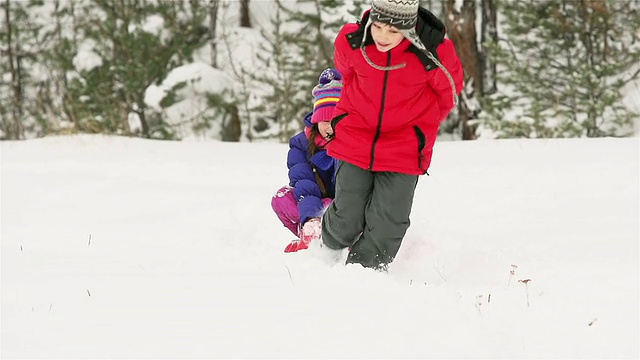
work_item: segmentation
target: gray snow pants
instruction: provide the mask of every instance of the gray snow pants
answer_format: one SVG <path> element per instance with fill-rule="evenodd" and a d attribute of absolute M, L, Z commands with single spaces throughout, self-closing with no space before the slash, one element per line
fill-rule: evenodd
<path fill-rule="evenodd" d="M 400 248 L 404 236 L 410 225 L 410 215 L 415 189 L 418 179 L 418 175 L 409 175 L 391 172 L 374 172 L 363 169 L 340 160 L 336 176 L 336 192 L 334 200 L 323 216 L 322 227 L 322 239 L 324 244 L 331 249 L 351 248 L 346 263 L 358 263 L 365 267 L 379 269 L 384 269 L 392 262 Z"/>

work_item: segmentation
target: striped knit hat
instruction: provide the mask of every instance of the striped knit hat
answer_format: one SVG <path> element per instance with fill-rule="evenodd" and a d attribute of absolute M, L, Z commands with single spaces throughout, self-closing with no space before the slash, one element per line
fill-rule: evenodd
<path fill-rule="evenodd" d="M 317 85 L 313 88 L 312 93 L 314 100 L 313 114 L 311 119 L 311 123 L 314 124 L 324 121 L 330 121 L 333 115 L 333 111 L 339 100 L 342 89 L 342 77 L 338 70 L 332 68 L 328 68 L 323 71 L 320 76 Z"/>

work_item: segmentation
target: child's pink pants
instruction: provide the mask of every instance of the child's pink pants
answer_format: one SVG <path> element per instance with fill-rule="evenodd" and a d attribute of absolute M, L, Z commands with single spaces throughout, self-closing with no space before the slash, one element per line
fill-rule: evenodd
<path fill-rule="evenodd" d="M 278 217 L 285 227 L 291 231 L 296 237 L 299 237 L 300 219 L 298 208 L 298 204 L 294 196 L 293 188 L 289 186 L 285 186 L 280 189 L 277 192 L 273 197 L 271 203 L 273 209 Z M 323 198 L 322 201 L 324 210 L 331 204 L 332 200 L 331 198 Z"/>

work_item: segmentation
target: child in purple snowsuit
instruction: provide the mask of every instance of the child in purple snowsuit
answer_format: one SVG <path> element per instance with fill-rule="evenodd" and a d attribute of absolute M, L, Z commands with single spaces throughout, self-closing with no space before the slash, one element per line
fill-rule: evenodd
<path fill-rule="evenodd" d="M 342 77 L 336 69 L 325 69 L 320 76 L 318 84 L 313 88 L 314 104 L 313 111 L 304 117 L 305 130 L 290 138 L 287 161 L 289 184 L 281 188 L 273 197 L 271 203 L 273 209 L 280 220 L 297 238 L 285 248 L 284 252 L 295 252 L 299 250 L 307 249 L 310 243 L 319 239 L 321 234 L 320 218 L 335 196 L 335 181 L 336 163 L 334 159 L 328 156 L 324 148 L 331 136 L 332 132 L 330 122 L 333 111 L 339 99 L 342 88 Z"/>

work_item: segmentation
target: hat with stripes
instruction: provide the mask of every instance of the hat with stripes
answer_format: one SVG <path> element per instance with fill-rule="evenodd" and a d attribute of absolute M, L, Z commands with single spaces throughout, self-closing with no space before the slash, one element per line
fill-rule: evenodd
<path fill-rule="evenodd" d="M 339 101 L 343 85 L 342 82 L 342 77 L 338 70 L 332 68 L 328 68 L 323 71 L 320 76 L 317 85 L 313 88 L 312 93 L 314 99 L 313 114 L 311 119 L 311 123 L 314 124 L 324 121 L 330 121 L 335 107 Z"/>

